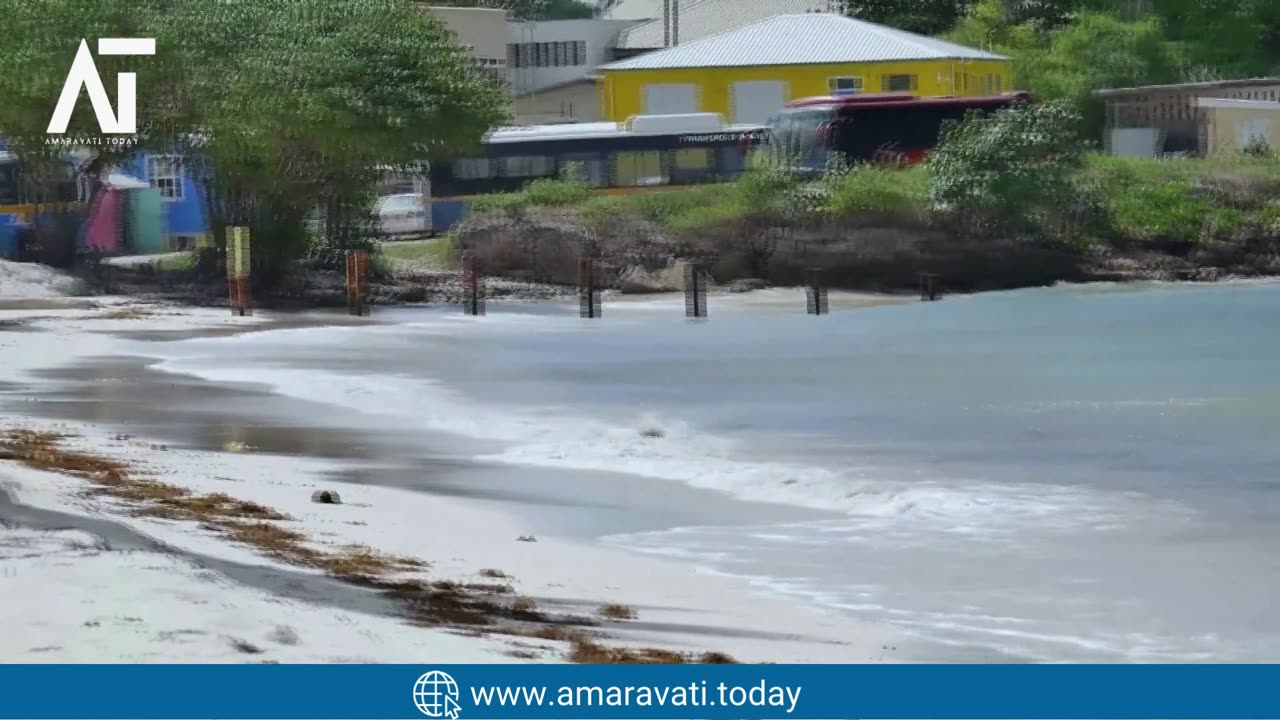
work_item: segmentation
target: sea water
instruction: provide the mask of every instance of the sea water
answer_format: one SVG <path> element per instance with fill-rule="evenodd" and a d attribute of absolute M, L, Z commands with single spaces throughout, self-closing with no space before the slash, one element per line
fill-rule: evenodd
<path fill-rule="evenodd" d="M 1280 284 L 1239 283 L 1211 286 L 1084 286 L 1038 289 L 853 310 L 809 317 L 801 294 L 788 291 L 711 298 L 709 319 L 687 321 L 680 298 L 606 303 L 604 319 L 581 320 L 572 305 L 491 306 L 488 317 L 466 317 L 457 310 L 380 310 L 386 325 L 360 328 L 312 328 L 189 341 L 160 367 L 217 380 L 255 380 L 284 393 L 355 409 L 395 422 L 479 439 L 476 456 L 501 463 L 621 472 L 676 481 L 743 499 L 821 510 L 821 519 L 800 523 L 687 527 L 603 538 L 632 551 L 670 556 L 748 578 L 760 588 L 820 608 L 892 625 L 920 639 L 1023 661 L 1280 661 L 1280 360 Z"/>

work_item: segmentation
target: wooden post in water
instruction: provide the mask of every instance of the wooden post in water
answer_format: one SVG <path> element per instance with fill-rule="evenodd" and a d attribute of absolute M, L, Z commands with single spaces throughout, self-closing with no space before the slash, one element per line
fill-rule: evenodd
<path fill-rule="evenodd" d="M 936 301 L 938 298 L 938 292 L 936 283 L 937 275 L 929 273 L 920 273 L 920 288 L 922 301 Z"/>
<path fill-rule="evenodd" d="M 686 316 L 690 318 L 707 318 L 707 310 L 705 279 L 698 264 L 693 262 L 687 262 L 684 269 L 684 288 L 686 303 Z"/>
<path fill-rule="evenodd" d="M 368 251 L 352 249 L 346 252 L 346 279 L 348 306 L 349 314 L 361 316 L 367 313 L 368 271 Z"/>
<path fill-rule="evenodd" d="M 602 311 L 600 293 L 597 284 L 597 274 L 596 263 L 588 257 L 579 259 L 579 277 L 578 282 L 579 286 L 580 314 L 581 318 L 602 318 Z"/>
<path fill-rule="evenodd" d="M 822 281 L 822 270 L 813 267 L 806 272 L 807 313 L 813 315 L 823 315 L 829 312 L 828 292 Z"/>
<path fill-rule="evenodd" d="M 242 317 L 251 314 L 250 279 L 251 272 L 250 239 L 249 227 L 228 227 L 226 244 L 228 281 L 231 310 Z"/>
<path fill-rule="evenodd" d="M 483 315 L 485 311 L 484 306 L 483 287 L 481 282 L 477 265 L 473 254 L 469 251 L 463 254 L 462 262 L 464 293 L 464 312 L 469 315 L 476 316 Z"/>

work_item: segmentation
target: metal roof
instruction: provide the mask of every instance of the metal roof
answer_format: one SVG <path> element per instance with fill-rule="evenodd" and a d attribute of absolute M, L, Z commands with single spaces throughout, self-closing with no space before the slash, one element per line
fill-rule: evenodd
<path fill-rule="evenodd" d="M 1274 76 L 1226 80 L 1126 87 L 1118 88 L 1108 88 L 1095 91 L 1096 95 L 1105 97 L 1120 95 L 1162 91 L 1188 91 L 1221 89 L 1225 88 L 1280 84 L 1280 77 Z"/>
<path fill-rule="evenodd" d="M 597 71 L 608 71 L 874 62 L 938 59 L 1005 60 L 1003 56 L 835 14 L 825 13 L 804 13 L 769 17 L 739 28 L 688 43 L 600 66 Z"/>
<path fill-rule="evenodd" d="M 832 11 L 831 0 L 680 0 L 674 9 L 678 18 L 678 45 L 739 28 L 758 20 L 780 15 Z M 666 46 L 661 1 L 649 0 L 653 5 L 654 14 L 645 16 L 654 19 L 647 23 L 623 30 L 618 37 L 617 47 L 623 49 L 658 49 Z M 646 0 L 628 0 L 624 7 L 634 12 L 650 9 L 638 6 Z"/>
<path fill-rule="evenodd" d="M 496 144 L 518 142 L 565 140 L 596 138 L 617 138 L 654 135 L 676 136 L 680 135 L 754 132 L 764 130 L 766 126 L 755 124 L 727 124 L 718 118 L 713 127 L 702 123 L 682 127 L 673 125 L 646 129 L 629 127 L 628 123 L 603 122 L 503 127 L 492 130 L 484 139 L 484 144 Z M 681 116 L 639 116 L 635 118 L 668 119 L 703 119 L 695 116 L 712 115 L 705 112 Z"/>

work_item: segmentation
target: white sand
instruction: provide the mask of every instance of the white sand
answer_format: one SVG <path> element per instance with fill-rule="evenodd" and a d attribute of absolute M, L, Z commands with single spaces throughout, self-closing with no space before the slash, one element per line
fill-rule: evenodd
<path fill-rule="evenodd" d="M 364 544 L 385 552 L 427 560 L 433 579 L 477 580 L 481 568 L 498 568 L 514 576 L 516 592 L 536 599 L 542 609 L 591 615 L 602 602 L 624 603 L 637 609 L 640 618 L 604 627 L 618 642 L 693 651 L 718 650 L 745 661 L 804 662 L 873 662 L 905 659 L 882 648 L 900 643 L 891 631 L 796 607 L 753 590 L 745 581 L 709 574 L 692 565 L 593 545 L 540 538 L 538 542 L 516 542 L 525 531 L 514 516 L 475 502 L 389 488 L 323 482 L 341 494 L 344 505 L 314 505 L 309 499 L 328 463 L 259 454 L 159 449 L 148 439 L 117 439 L 118 429 L 42 420 L 0 411 L 0 427 L 49 428 L 78 435 L 70 444 L 142 465 L 160 480 L 201 492 L 219 492 L 271 506 L 297 519 L 285 524 L 331 545 Z M 205 567 L 174 552 L 110 549 L 84 532 L 40 532 L 0 528 L 0 662 L 512 662 L 513 644 L 528 650 L 528 642 L 495 635 L 483 638 L 409 626 L 388 614 L 284 595 L 237 582 L 207 562 Z M 222 311 L 158 308 L 161 314 L 135 319 L 101 319 L 119 300 L 100 310 L 0 310 L 0 322 L 34 317 L 33 332 L 0 330 L 0 382 L 30 383 L 29 371 L 111 352 L 117 341 L 109 331 L 148 331 L 262 323 L 266 317 L 234 318 Z M 0 462 L 0 486 L 23 505 L 93 518 L 109 518 L 178 551 L 296 575 L 309 572 L 273 562 L 188 523 L 133 517 L 110 501 L 83 496 L 84 481 Z M 563 646 L 537 640 L 539 661 L 561 661 Z M 33 384 L 28 400 L 40 402 L 40 387 Z M 243 642 L 260 651 L 246 654 Z"/>

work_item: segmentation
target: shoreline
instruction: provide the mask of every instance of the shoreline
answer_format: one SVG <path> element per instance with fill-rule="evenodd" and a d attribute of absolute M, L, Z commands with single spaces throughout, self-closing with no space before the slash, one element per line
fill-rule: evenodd
<path fill-rule="evenodd" d="M 475 499 L 339 481 L 345 462 L 280 455 L 173 448 L 112 433 L 115 428 L 100 421 L 58 422 L 5 410 L 4 426 L 75 433 L 73 448 L 147 466 L 147 474 L 199 493 L 221 493 L 279 509 L 326 546 L 358 543 L 388 554 L 417 556 L 432 564 L 427 575 L 437 579 L 477 583 L 486 567 L 512 574 L 515 589 L 544 612 L 582 615 L 608 603 L 632 606 L 639 618 L 628 621 L 604 621 L 594 629 L 610 636 L 605 642 L 625 647 L 653 647 L 682 652 L 721 652 L 743 661 L 854 662 L 897 661 L 899 638 L 884 629 L 808 610 L 760 595 L 743 581 L 709 575 L 683 563 L 640 556 L 582 540 L 539 538 L 537 542 L 517 543 L 530 524 L 499 501 L 489 508 Z M 85 495 L 83 480 L 20 469 L 5 461 L 0 472 L 18 502 L 30 507 L 114 521 L 184 552 L 194 552 L 226 562 L 283 570 L 280 564 L 185 523 L 121 514 L 129 509 Z M 260 316 L 248 322 L 198 311 L 167 313 L 174 308 L 155 305 L 166 313 L 112 319 L 49 319 L 30 322 L 23 332 L 0 333 L 0 339 L 21 337 L 29 352 L 50 348 L 49 333 L 86 336 L 90 333 L 131 334 L 136 338 L 232 331 L 231 327 L 269 329 L 274 318 Z M 521 659 L 557 661 L 566 649 L 563 642 L 521 640 L 494 634 L 468 651 L 472 661 L 510 661 L 503 653 L 517 652 Z M 112 338 L 99 336 L 99 341 L 77 346 L 75 355 L 49 356 L 15 364 L 18 375 L 4 380 L 23 382 L 22 374 L 108 354 Z M 310 492 L 320 486 L 340 492 L 344 505 L 311 504 Z M 441 631 L 425 629 L 404 634 L 432 638 Z M 520 467 L 506 467 L 492 471 L 520 474 Z M 38 381 L 36 394 L 51 384 L 47 379 Z"/>

